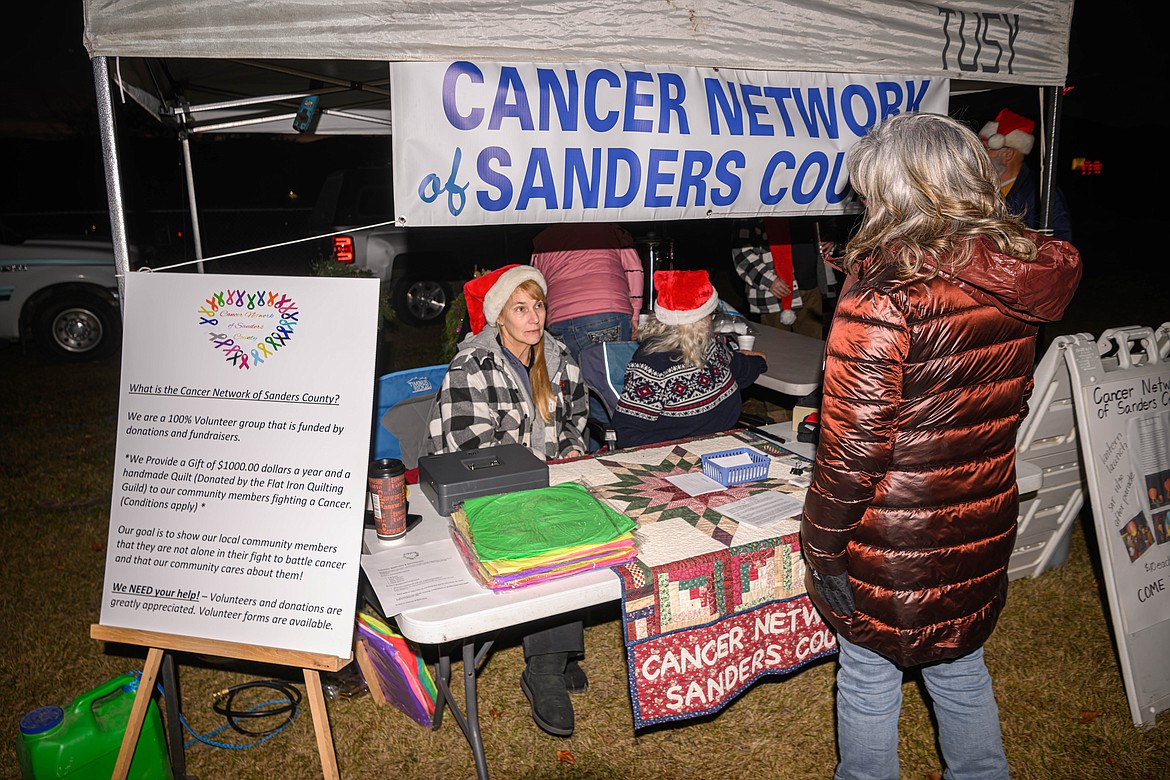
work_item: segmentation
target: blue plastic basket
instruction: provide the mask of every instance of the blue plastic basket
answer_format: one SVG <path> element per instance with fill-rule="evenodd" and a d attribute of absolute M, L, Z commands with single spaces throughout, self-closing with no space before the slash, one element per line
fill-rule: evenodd
<path fill-rule="evenodd" d="M 747 448 L 738 448 L 724 451 L 701 455 L 701 466 L 703 474 L 719 482 L 726 487 L 762 479 L 768 476 L 769 464 L 769 458 L 754 450 Z M 717 459 L 746 453 L 751 458 L 752 463 L 729 467 L 725 467 L 713 461 Z"/>

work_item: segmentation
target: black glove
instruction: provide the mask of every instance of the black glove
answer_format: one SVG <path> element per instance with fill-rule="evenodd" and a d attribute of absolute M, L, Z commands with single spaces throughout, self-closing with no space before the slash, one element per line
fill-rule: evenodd
<path fill-rule="evenodd" d="M 847 573 L 837 575 L 823 574 L 813 569 L 812 576 L 814 584 L 818 592 L 833 612 L 843 617 L 849 617 L 855 612 L 855 605 L 853 593 Z"/>

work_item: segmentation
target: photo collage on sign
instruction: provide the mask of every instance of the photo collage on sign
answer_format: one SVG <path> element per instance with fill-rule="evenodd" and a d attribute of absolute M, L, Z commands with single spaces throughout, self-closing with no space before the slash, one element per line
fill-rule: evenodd
<path fill-rule="evenodd" d="M 1143 509 L 1120 530 L 1131 561 L 1135 561 L 1153 545 L 1170 542 L 1170 432 L 1170 413 L 1134 420 L 1130 424 L 1130 452 L 1142 485 L 1141 493 Z"/>

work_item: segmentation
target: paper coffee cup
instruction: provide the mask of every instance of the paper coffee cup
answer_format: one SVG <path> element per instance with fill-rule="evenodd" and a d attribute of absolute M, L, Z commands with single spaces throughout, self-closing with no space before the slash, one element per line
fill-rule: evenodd
<path fill-rule="evenodd" d="M 737 336 L 738 348 L 740 350 L 750 351 L 754 348 L 755 336 L 751 334 L 742 334 Z"/>
<path fill-rule="evenodd" d="M 384 540 L 395 539 L 405 534 L 407 521 L 406 500 L 405 468 L 401 461 L 394 459 L 381 459 L 371 462 L 368 477 L 368 486 L 374 517 L 375 530 L 379 539 Z"/>

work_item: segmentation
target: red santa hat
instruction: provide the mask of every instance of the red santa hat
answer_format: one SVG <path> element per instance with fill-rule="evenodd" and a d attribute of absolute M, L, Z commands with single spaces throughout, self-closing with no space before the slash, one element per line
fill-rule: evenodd
<path fill-rule="evenodd" d="M 997 150 L 1006 146 L 1017 150 L 1025 156 L 1031 152 L 1034 142 L 1034 121 L 1015 113 L 1008 109 L 1004 109 L 999 112 L 995 120 L 986 124 L 978 134 L 984 140 L 990 150 Z"/>
<path fill-rule="evenodd" d="M 670 325 L 679 325 L 697 322 L 713 313 L 718 306 L 718 295 L 713 287 L 705 270 L 680 271 L 666 270 L 654 272 L 654 283 L 657 297 L 654 306 L 655 317 L 661 322 Z"/>
<path fill-rule="evenodd" d="M 510 296 L 520 284 L 529 280 L 536 281 L 543 293 L 547 294 L 547 284 L 543 276 L 536 268 L 527 265 L 511 264 L 472 279 L 463 285 L 471 329 L 473 333 L 480 333 L 488 323 L 495 324 Z"/>

